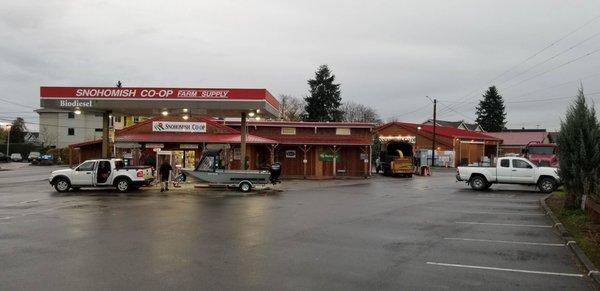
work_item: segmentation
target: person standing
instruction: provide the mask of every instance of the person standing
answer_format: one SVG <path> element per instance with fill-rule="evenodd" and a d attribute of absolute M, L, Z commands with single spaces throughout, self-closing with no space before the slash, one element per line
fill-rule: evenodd
<path fill-rule="evenodd" d="M 173 169 L 167 160 L 164 160 L 159 169 L 159 172 L 161 184 L 161 192 L 168 191 L 169 191 L 168 186 L 170 174 Z"/>

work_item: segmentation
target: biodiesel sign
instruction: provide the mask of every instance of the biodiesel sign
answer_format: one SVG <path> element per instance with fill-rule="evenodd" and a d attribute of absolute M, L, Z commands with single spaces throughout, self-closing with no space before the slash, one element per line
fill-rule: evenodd
<path fill-rule="evenodd" d="M 332 151 L 326 151 L 319 153 L 319 160 L 328 162 L 332 162 L 333 160 L 333 155 Z M 337 162 L 341 161 L 341 156 L 340 152 L 337 152 L 336 155 L 336 160 Z"/>
<path fill-rule="evenodd" d="M 198 133 L 202 133 L 206 132 L 206 122 L 179 122 L 157 121 L 153 121 L 152 126 L 153 132 L 177 132 Z"/>

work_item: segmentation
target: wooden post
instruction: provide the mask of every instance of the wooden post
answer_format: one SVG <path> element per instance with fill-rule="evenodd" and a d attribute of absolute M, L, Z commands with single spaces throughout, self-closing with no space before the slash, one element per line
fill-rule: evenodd
<path fill-rule="evenodd" d="M 333 177 L 336 178 L 337 176 L 337 153 L 339 149 L 336 145 L 333 145 L 332 153 L 333 155 Z"/>
<path fill-rule="evenodd" d="M 241 136 L 240 153 L 241 167 L 239 167 L 243 170 L 246 170 L 246 147 L 247 129 L 246 112 L 242 112 L 241 115 Z"/>
<path fill-rule="evenodd" d="M 361 163 L 362 161 L 364 165 L 364 172 L 365 176 L 363 177 L 367 178 L 369 172 L 367 168 L 369 163 L 365 160 L 361 159 Z M 366 157 L 369 157 L 368 152 L 368 146 L 363 147 L 365 148 L 361 148 L 361 150 L 362 154 Z"/>
<path fill-rule="evenodd" d="M 275 150 L 278 145 L 279 144 L 272 144 L 268 146 L 270 153 L 270 163 L 273 164 L 275 163 Z"/>
<path fill-rule="evenodd" d="M 103 126 L 102 131 L 102 158 L 106 159 L 111 157 L 110 156 L 110 152 L 109 135 L 109 127 L 110 123 L 109 112 L 103 112 L 102 117 L 103 118 L 102 123 Z"/>
<path fill-rule="evenodd" d="M 306 146 L 308 145 L 303 145 L 303 147 L 299 147 L 300 149 L 303 153 L 303 162 L 302 160 L 303 166 L 303 179 L 306 179 L 307 177 L 307 153 L 310 149 L 311 148 Z"/>

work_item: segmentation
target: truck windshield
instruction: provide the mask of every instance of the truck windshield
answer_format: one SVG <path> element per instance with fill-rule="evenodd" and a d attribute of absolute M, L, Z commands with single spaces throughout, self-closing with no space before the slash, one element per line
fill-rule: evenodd
<path fill-rule="evenodd" d="M 544 147 L 540 146 L 535 146 L 537 147 L 529 147 L 528 149 L 528 153 L 531 154 L 554 154 L 555 152 L 555 147 L 548 146 Z"/>
<path fill-rule="evenodd" d="M 205 156 L 202 161 L 200 165 L 198 166 L 198 170 L 204 171 L 208 171 L 212 170 L 214 161 L 214 157 L 212 156 Z"/>

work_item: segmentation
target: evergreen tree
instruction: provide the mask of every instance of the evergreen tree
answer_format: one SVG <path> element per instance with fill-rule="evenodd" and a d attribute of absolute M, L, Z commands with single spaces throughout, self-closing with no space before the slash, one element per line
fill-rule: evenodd
<path fill-rule="evenodd" d="M 502 131 L 506 123 L 506 116 L 503 98 L 498 92 L 495 86 L 491 86 L 485 93 L 482 100 L 481 99 L 476 109 L 476 113 L 477 117 L 476 122 L 486 131 L 495 132 Z"/>
<path fill-rule="evenodd" d="M 335 84 L 335 75 L 332 75 L 327 65 L 321 65 L 315 73 L 315 78 L 307 81 L 310 87 L 310 96 L 305 97 L 306 105 L 305 109 L 306 113 L 303 119 L 306 121 L 341 121 L 343 117 L 343 112 L 339 109 L 341 104 L 341 97 L 340 84 Z"/>
<path fill-rule="evenodd" d="M 10 142 L 13 143 L 23 143 L 27 132 L 27 130 L 24 119 L 21 117 L 17 117 L 13 122 L 11 127 L 10 130 Z"/>
<path fill-rule="evenodd" d="M 567 111 L 565 120 L 561 122 L 561 130 L 557 139 L 559 163 L 559 175 L 563 181 L 567 196 L 564 207 L 574 209 L 580 207 L 582 195 L 590 195 L 598 198 L 599 184 L 600 180 L 598 176 L 600 164 L 600 126 L 597 119 L 594 108 L 587 105 L 584 94 L 582 89 L 579 89 L 576 99 Z"/>

